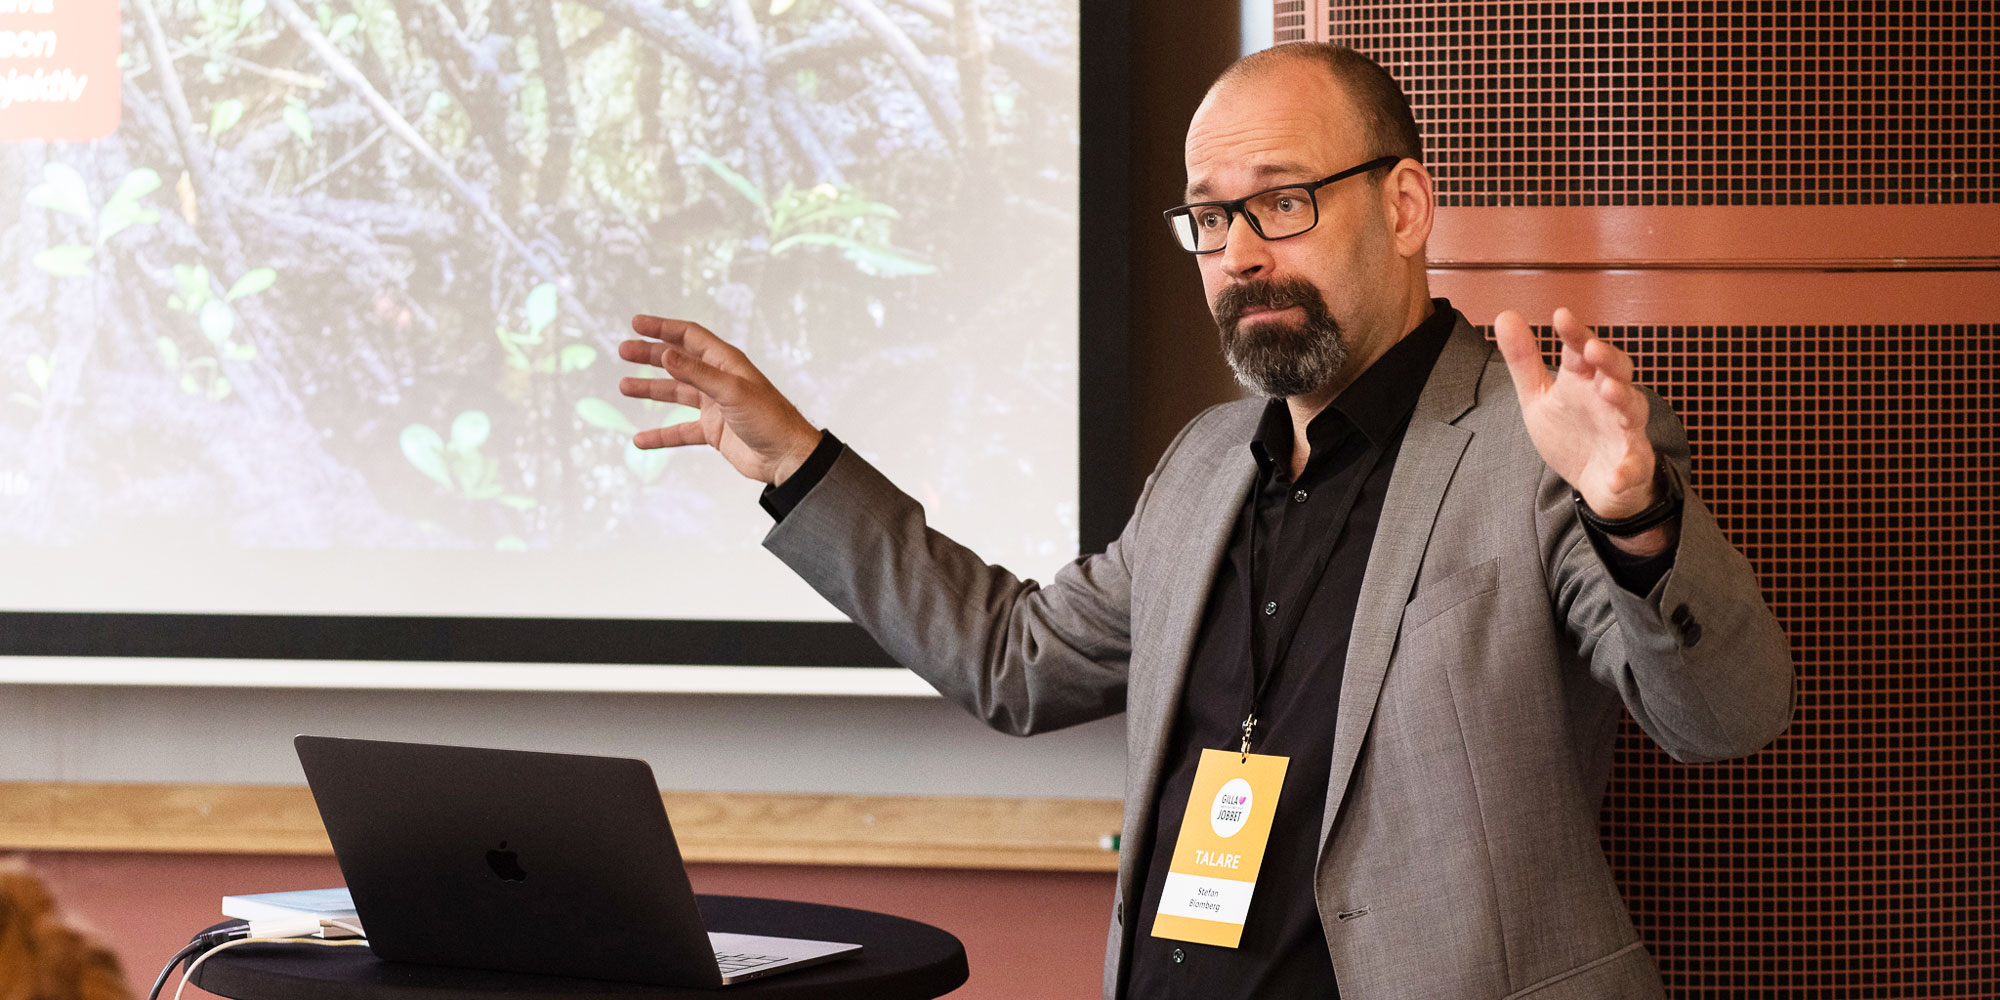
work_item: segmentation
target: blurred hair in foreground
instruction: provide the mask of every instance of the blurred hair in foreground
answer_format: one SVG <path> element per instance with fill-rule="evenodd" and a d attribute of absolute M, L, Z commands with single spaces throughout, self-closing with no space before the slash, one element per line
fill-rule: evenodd
<path fill-rule="evenodd" d="M 110 949 L 65 921 L 47 887 L 17 860 L 0 862 L 0 1000 L 130 1000 L 120 963 Z"/>

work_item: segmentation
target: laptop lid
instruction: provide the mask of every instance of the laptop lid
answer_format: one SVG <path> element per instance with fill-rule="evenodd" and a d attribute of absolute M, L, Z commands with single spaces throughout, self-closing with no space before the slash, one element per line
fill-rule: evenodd
<path fill-rule="evenodd" d="M 372 950 L 384 960 L 680 986 L 719 986 L 723 981 L 650 768 L 642 760 L 300 735 L 293 741 Z"/>

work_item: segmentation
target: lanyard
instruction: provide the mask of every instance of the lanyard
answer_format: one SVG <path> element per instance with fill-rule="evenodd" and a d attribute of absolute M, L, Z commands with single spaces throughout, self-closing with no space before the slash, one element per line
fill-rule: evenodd
<path fill-rule="evenodd" d="M 1251 615 L 1247 671 L 1248 701 L 1242 727 L 1242 753 L 1247 759 L 1258 720 L 1257 713 L 1266 690 L 1287 656 L 1311 596 L 1315 593 L 1346 528 L 1361 489 L 1373 475 L 1386 449 L 1372 444 L 1353 466 L 1356 473 L 1337 496 L 1334 512 L 1335 535 L 1315 557 L 1298 590 L 1281 607 L 1284 613 L 1279 620 L 1278 644 L 1268 665 L 1263 659 L 1263 644 L 1259 639 L 1258 619 L 1265 616 L 1256 599 L 1258 535 L 1257 490 L 1245 506 L 1249 552 L 1243 592 Z M 1349 434 L 1360 434 L 1359 428 L 1351 428 Z"/>

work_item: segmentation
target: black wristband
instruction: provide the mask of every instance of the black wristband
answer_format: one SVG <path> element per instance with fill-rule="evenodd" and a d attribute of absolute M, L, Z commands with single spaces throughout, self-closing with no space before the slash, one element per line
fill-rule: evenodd
<path fill-rule="evenodd" d="M 1682 495 L 1661 467 L 1656 473 L 1656 500 L 1648 507 L 1628 517 L 1615 519 L 1603 518 L 1591 510 L 1581 494 L 1573 489 L 1573 501 L 1578 514 L 1585 525 L 1609 537 L 1627 538 L 1639 535 L 1659 525 L 1674 519 L 1682 513 L 1684 500 Z"/>
<path fill-rule="evenodd" d="M 767 486 L 761 493 L 759 502 L 775 521 L 782 521 L 799 502 L 823 479 L 843 450 L 843 444 L 828 430 L 822 430 L 820 442 L 802 465 L 781 486 Z"/>

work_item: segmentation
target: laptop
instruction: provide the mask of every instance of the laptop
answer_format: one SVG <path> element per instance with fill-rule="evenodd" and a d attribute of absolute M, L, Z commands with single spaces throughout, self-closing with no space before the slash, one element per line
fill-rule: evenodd
<path fill-rule="evenodd" d="M 685 987 L 719 987 L 856 955 L 860 944 L 707 932 L 649 765 L 642 760 L 300 735 L 293 741 L 371 949 L 382 960 Z"/>

